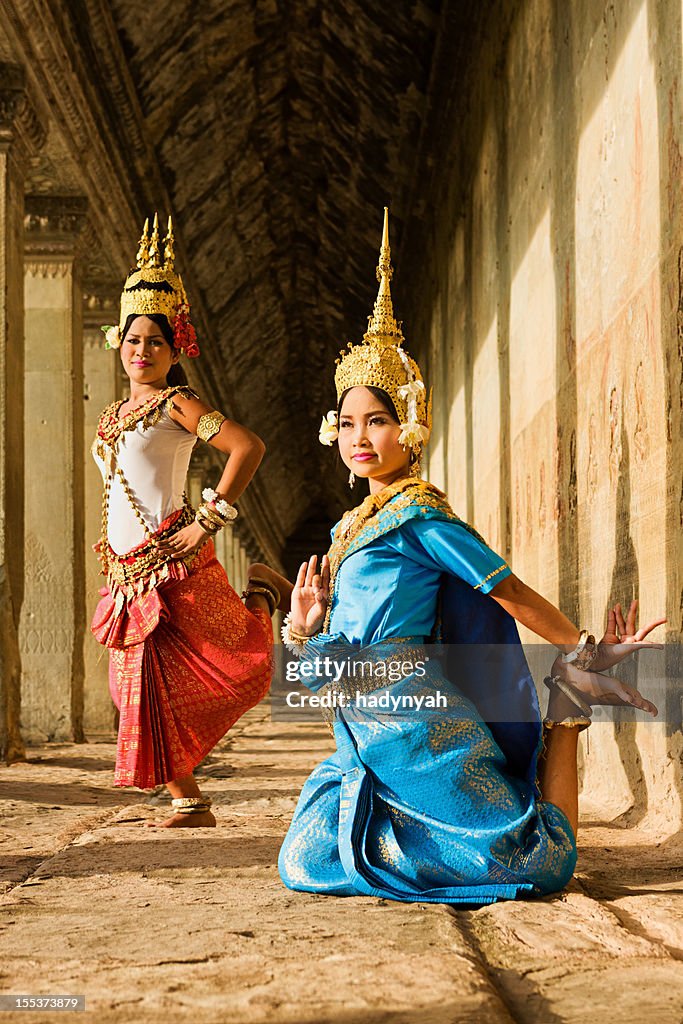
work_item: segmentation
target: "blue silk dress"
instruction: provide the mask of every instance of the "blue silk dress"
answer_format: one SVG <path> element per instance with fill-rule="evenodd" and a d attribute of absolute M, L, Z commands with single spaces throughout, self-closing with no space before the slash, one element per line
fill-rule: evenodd
<path fill-rule="evenodd" d="M 290 889 L 343 896 L 371 895 L 403 901 L 480 905 L 530 894 L 558 891 L 571 879 L 576 860 L 575 836 L 563 811 L 540 798 L 535 774 L 542 733 L 537 697 L 514 621 L 487 593 L 511 571 L 471 528 L 456 517 L 441 492 L 421 481 L 405 481 L 388 489 L 385 503 L 343 541 L 344 518 L 333 530 L 333 582 L 326 628 L 306 645 L 301 658 L 310 659 L 352 651 L 377 662 L 413 650 L 438 634 L 447 657 L 428 660 L 425 673 L 382 684 L 393 694 L 447 695 L 448 709 L 421 713 L 348 707 L 334 709 L 335 753 L 317 766 L 305 783 L 279 857 L 280 876 Z M 331 684 L 323 673 L 307 685 L 315 691 Z M 491 649 L 505 652 L 503 659 L 489 656 Z M 371 496 L 358 509 L 371 508 Z"/>

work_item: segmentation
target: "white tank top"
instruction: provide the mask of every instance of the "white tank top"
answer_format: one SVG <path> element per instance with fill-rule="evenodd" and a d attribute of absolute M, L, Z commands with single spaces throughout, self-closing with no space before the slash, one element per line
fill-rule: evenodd
<path fill-rule="evenodd" d="M 197 438 L 174 421 L 165 408 L 156 422 L 146 428 L 140 420 L 133 429 L 122 431 L 118 443 L 118 454 L 113 457 L 111 466 L 113 475 L 109 497 L 108 542 L 117 554 L 124 554 L 144 541 L 148 535 L 132 510 L 115 466 L 120 467 L 139 511 L 150 533 L 155 532 L 163 521 L 173 512 L 184 507 L 183 495 L 191 454 Z M 97 438 L 92 451 L 102 475 L 106 481 L 106 464 L 97 451 Z"/>

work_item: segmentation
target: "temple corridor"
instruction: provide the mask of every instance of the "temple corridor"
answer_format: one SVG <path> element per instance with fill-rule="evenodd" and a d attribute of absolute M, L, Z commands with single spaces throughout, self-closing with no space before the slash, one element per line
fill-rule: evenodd
<path fill-rule="evenodd" d="M 63 943 L 44 952 L 71 985 L 86 964 L 102 987 L 97 1019 L 169 1019 L 220 1020 L 220 977 L 237 978 L 230 1006 L 234 1021 L 435 1021 L 567 1022 L 620 1020 L 681 1023 L 683 1005 L 680 840 L 683 817 L 681 645 L 683 634 L 683 8 L 681 0 L 422 0 L 394 3 L 306 0 L 0 0 L 0 640 L 0 881 L 7 885 L 7 926 L 26 988 L 39 984 L 43 961 L 34 944 L 57 879 L 69 879 L 54 919 Z M 668 617 L 653 638 L 666 645 L 656 671 L 633 661 L 623 675 L 633 685 L 656 686 L 661 714 L 652 722 L 617 714 L 580 738 L 580 775 L 585 822 L 578 875 L 565 900 L 488 908 L 455 922 L 439 909 L 390 906 L 368 899 L 362 936 L 345 902 L 299 900 L 279 886 L 273 860 L 303 778 L 329 742 L 322 726 L 279 727 L 264 704 L 203 765 L 227 811 L 204 862 L 193 837 L 159 840 L 130 828 L 162 797 L 106 790 L 116 728 L 106 659 L 88 627 L 102 582 L 92 547 L 100 536 L 102 494 L 91 446 L 100 411 L 127 393 L 117 353 L 104 350 L 101 325 L 117 323 L 120 292 L 146 216 L 174 217 L 176 253 L 203 353 L 187 373 L 207 404 L 251 428 L 266 444 L 265 460 L 239 505 L 239 519 L 217 536 L 217 554 L 239 594 L 251 561 L 264 561 L 291 578 L 303 556 L 326 550 L 330 528 L 364 493 L 318 436 L 320 418 L 335 406 L 334 358 L 363 335 L 376 293 L 383 207 L 390 207 L 394 309 L 433 395 L 433 431 L 423 471 L 523 580 L 597 635 L 614 603 L 639 599 L 643 619 Z M 133 934 L 158 931 L 152 913 L 186 882 L 192 907 L 220 893 L 222 906 L 196 944 L 180 911 L 153 956 L 120 951 Z M 190 466 L 189 499 L 196 505 L 221 474 L 216 449 L 198 443 Z M 84 908 L 103 884 L 111 890 L 109 936 L 98 945 Z M 101 847 L 109 865 L 104 882 L 92 858 Z M 389 975 L 384 944 L 402 950 Z M 357 964 L 360 982 L 351 994 L 349 961 Z"/>

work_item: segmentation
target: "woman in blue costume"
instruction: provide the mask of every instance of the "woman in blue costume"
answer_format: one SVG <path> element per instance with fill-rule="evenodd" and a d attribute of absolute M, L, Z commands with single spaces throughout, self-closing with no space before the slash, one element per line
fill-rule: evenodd
<path fill-rule="evenodd" d="M 598 674 L 646 644 L 642 640 L 662 619 L 636 632 L 634 604 L 625 621 L 619 605 L 609 615 L 608 629 L 600 644 L 513 575 L 507 563 L 454 514 L 442 492 L 419 478 L 419 457 L 429 434 L 429 411 L 419 367 L 403 350 L 401 330 L 393 315 L 389 285 L 391 271 L 386 210 L 378 273 L 381 286 L 364 341 L 344 354 L 335 374 L 339 408 L 322 420 L 320 440 L 339 444 L 340 456 L 353 475 L 369 479 L 370 495 L 334 527 L 330 551 L 318 571 L 315 557 L 301 566 L 294 588 L 277 576 L 281 591 L 291 591 L 291 611 L 283 628 L 283 641 L 305 661 L 314 662 L 319 675 L 306 685 L 331 697 L 336 752 L 316 767 L 305 784 L 278 860 L 282 880 L 291 889 L 342 896 L 365 894 L 398 900 L 477 905 L 561 889 L 571 878 L 576 860 L 578 732 L 589 724 L 592 704 L 629 704 L 656 715 L 656 707 L 617 679 Z M 519 640 L 515 618 L 562 651 L 552 668 L 544 744 L 537 696 Z M 445 659 L 424 660 L 426 642 L 442 641 Z M 373 693 L 393 697 L 389 710 L 369 706 Z M 338 680 L 334 665 L 364 663 Z M 401 677 L 387 683 L 387 673 L 401 663 Z"/>

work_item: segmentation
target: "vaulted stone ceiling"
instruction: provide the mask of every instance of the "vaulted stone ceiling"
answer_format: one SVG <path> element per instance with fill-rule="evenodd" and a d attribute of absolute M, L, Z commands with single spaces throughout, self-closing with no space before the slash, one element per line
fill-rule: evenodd
<path fill-rule="evenodd" d="M 361 339 L 377 288 L 374 276 L 384 204 L 392 209 L 393 289 L 398 317 L 407 306 L 409 253 L 401 249 L 407 223 L 420 251 L 419 211 L 428 191 L 424 175 L 439 141 L 430 111 L 446 109 L 460 79 L 474 24 L 487 24 L 481 0 L 405 0 L 392 4 L 361 0 L 55 0 L 0 0 L 0 56 L 23 65 L 48 139 L 28 178 L 28 193 L 87 197 L 91 240 L 85 285 L 113 298 L 131 260 L 144 216 L 156 208 L 172 210 L 177 228 L 178 267 L 186 280 L 195 315 L 206 341 L 197 374 L 208 395 L 263 436 L 269 450 L 245 505 L 264 549 L 280 552 L 290 537 L 334 520 L 351 497 L 333 451 L 318 444 L 320 415 L 334 405 L 333 362 L 346 341 Z"/>
<path fill-rule="evenodd" d="M 335 403 L 332 377 L 335 356 L 346 340 L 361 338 L 377 287 L 374 275 L 384 204 L 393 207 L 392 233 L 398 254 L 403 207 L 414 177 L 416 144 L 425 102 L 439 13 L 439 0 L 394 4 L 355 2 L 220 0 L 142 4 L 137 0 L 112 0 L 111 9 L 159 165 L 220 351 L 214 354 L 217 375 L 241 416 L 264 437 L 269 451 L 261 473 L 287 536 L 305 519 L 334 517 L 344 494 L 333 453 L 316 441 L 320 415 Z M 339 498 L 330 502 L 331 482 Z"/>

